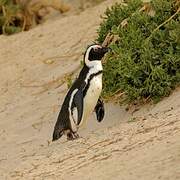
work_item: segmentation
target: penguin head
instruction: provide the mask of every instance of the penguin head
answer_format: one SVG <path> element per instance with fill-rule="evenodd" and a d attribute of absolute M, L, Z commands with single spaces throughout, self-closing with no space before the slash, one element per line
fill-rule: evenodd
<path fill-rule="evenodd" d="M 109 48 L 108 47 L 104 47 L 98 44 L 92 44 L 94 45 L 90 45 L 87 49 L 84 55 L 84 61 L 87 66 L 92 66 L 90 65 L 96 64 L 94 63 L 98 61 L 100 62 L 103 57 L 109 50 Z"/>

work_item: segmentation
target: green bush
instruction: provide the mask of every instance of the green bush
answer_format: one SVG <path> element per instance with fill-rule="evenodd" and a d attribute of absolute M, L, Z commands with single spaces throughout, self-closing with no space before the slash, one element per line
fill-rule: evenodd
<path fill-rule="evenodd" d="M 17 16 L 17 15 L 21 10 L 19 5 L 14 2 L 16 1 L 10 0 L 0 0 L 0 34 L 12 34 L 18 32 L 20 32 L 22 29 L 20 24 L 20 20 Z"/>
<path fill-rule="evenodd" d="M 158 100 L 162 97 L 168 95 L 174 87 L 180 83 L 180 30 L 179 1 L 171 0 L 153 0 L 147 4 L 139 0 L 130 0 L 122 4 L 116 4 L 109 9 L 106 10 L 104 19 L 98 31 L 99 36 L 97 40 L 100 44 L 103 42 L 108 33 L 119 37 L 116 41 L 110 45 L 113 53 L 109 54 L 104 65 L 104 83 L 103 94 L 104 98 L 112 97 L 118 92 L 124 92 L 125 94 L 123 98 L 119 98 L 120 101 L 125 100 L 129 102 L 150 98 L 154 100 Z"/>

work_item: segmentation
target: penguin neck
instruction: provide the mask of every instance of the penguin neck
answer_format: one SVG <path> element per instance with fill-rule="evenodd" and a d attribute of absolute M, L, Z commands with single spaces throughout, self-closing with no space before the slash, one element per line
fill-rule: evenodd
<path fill-rule="evenodd" d="M 101 61 L 89 61 L 89 62 L 88 66 L 86 63 L 84 67 L 86 70 L 87 68 L 87 73 L 85 77 L 85 82 L 88 84 L 89 77 L 91 79 L 90 77 L 93 77 L 100 73 L 101 74 L 103 69 L 102 66 Z"/>
<path fill-rule="evenodd" d="M 89 71 L 98 72 L 98 71 L 102 71 L 103 69 L 102 64 L 100 60 L 96 60 L 92 61 L 87 61 L 89 62 L 85 65 L 89 68 Z"/>

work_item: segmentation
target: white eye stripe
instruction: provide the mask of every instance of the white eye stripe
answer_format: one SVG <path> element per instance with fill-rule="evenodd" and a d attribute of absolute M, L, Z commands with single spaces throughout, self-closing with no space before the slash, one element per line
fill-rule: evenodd
<path fill-rule="evenodd" d="M 92 48 L 94 48 L 92 49 L 98 48 L 96 49 L 101 48 L 103 47 L 97 44 L 96 44 L 94 45 L 93 45 L 89 47 L 88 48 L 85 55 L 85 59 L 83 60 L 85 60 L 85 64 L 89 67 L 91 67 L 95 65 L 96 63 L 89 61 L 89 54 Z M 99 64 L 99 63 L 98 62 L 98 64 Z"/>
<path fill-rule="evenodd" d="M 103 47 L 99 45 L 97 45 L 93 48 L 96 49 L 101 49 Z"/>
<path fill-rule="evenodd" d="M 94 48 L 93 48 L 96 53 L 99 49 L 102 49 L 102 47 L 96 47 Z"/>

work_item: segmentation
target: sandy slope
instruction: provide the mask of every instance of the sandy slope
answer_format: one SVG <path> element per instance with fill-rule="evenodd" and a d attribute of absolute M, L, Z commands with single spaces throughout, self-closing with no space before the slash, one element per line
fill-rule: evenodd
<path fill-rule="evenodd" d="M 170 96 L 155 106 L 145 107 L 132 115 L 123 109 L 111 104 L 106 104 L 106 118 L 102 124 L 97 124 L 92 116 L 87 128 L 81 130 L 82 138 L 72 142 L 67 142 L 65 138 L 51 144 L 51 137 L 54 124 L 63 98 L 67 90 L 67 85 L 64 83 L 67 75 L 79 69 L 79 62 L 82 58 L 82 53 L 87 45 L 93 42 L 96 36 L 96 30 L 100 22 L 99 15 L 114 1 L 107 1 L 78 15 L 74 15 L 50 21 L 29 31 L 7 37 L 0 35 L 0 128 L 0 179 L 62 179 L 71 179 L 124 180 L 155 180 L 153 179 L 171 180 L 180 179 L 180 90 L 178 89 Z"/>

